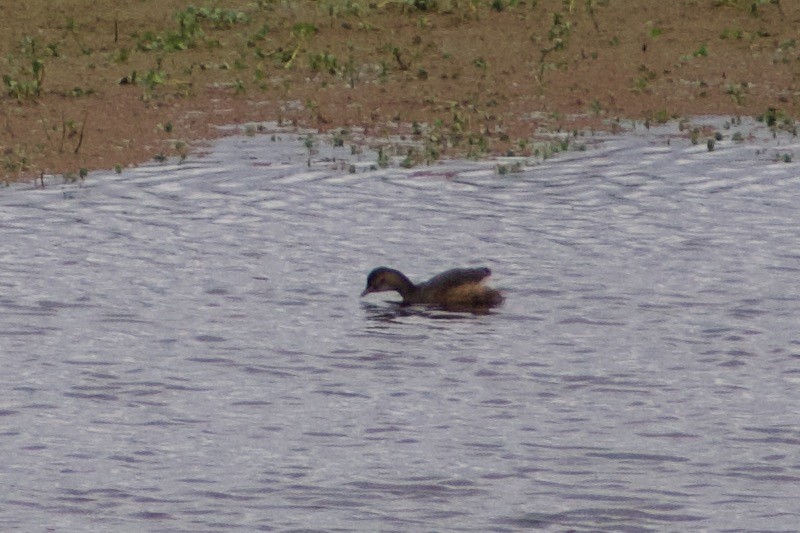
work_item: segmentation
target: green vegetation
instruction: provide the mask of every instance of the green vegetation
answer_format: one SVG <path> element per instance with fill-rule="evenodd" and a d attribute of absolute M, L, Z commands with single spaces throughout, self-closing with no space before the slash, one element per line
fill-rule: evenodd
<path fill-rule="evenodd" d="M 14 97 L 19 100 L 38 97 L 42 90 L 45 73 L 44 54 L 48 53 L 54 57 L 58 57 L 57 44 L 52 42 L 44 48 L 37 39 L 26 36 L 20 44 L 20 56 L 10 61 L 12 65 L 12 73 L 2 75 L 3 83 L 7 95 Z"/>
<path fill-rule="evenodd" d="M 547 34 L 548 45 L 540 50 L 541 55 L 540 60 L 539 75 L 540 83 L 546 68 L 558 68 L 558 63 L 548 63 L 544 60 L 552 53 L 564 50 L 567 48 L 572 27 L 572 22 L 567 19 L 563 13 L 559 12 L 552 13 L 552 25 Z"/>
<path fill-rule="evenodd" d="M 751 15 L 754 17 L 758 17 L 761 13 L 761 7 L 770 5 L 775 6 L 782 12 L 780 0 L 713 0 L 712 5 L 716 7 L 724 6 L 725 7 L 732 7 L 747 11 Z"/>
<path fill-rule="evenodd" d="M 757 121 L 765 123 L 772 131 L 775 137 L 779 131 L 785 131 L 796 137 L 798 134 L 798 129 L 795 120 L 784 111 L 770 106 L 764 113 L 760 114 L 755 117 Z"/>
<path fill-rule="evenodd" d="M 203 26 L 207 25 L 215 29 L 229 29 L 235 25 L 249 22 L 249 17 L 245 12 L 215 7 L 205 7 L 197 8 L 191 5 L 185 9 L 175 14 L 175 19 L 178 25 L 178 30 L 156 33 L 148 31 L 141 35 L 138 42 L 138 49 L 144 51 L 161 51 L 174 52 L 192 48 L 202 43 L 208 46 L 218 46 L 220 42 L 207 39 Z"/>
<path fill-rule="evenodd" d="M 680 63 L 688 63 L 697 58 L 703 58 L 708 57 L 709 53 L 706 44 L 702 44 L 690 54 L 681 55 L 679 59 Z"/>
<path fill-rule="evenodd" d="M 633 83 L 633 90 L 639 92 L 643 92 L 647 91 L 649 84 L 653 81 L 657 79 L 657 75 L 655 71 L 652 70 L 645 65 L 641 65 L 638 69 L 638 74 Z"/>
<path fill-rule="evenodd" d="M 744 104 L 747 93 L 748 84 L 745 82 L 743 83 L 731 83 L 727 84 L 726 89 L 726 93 L 730 95 L 734 102 L 738 105 Z"/>

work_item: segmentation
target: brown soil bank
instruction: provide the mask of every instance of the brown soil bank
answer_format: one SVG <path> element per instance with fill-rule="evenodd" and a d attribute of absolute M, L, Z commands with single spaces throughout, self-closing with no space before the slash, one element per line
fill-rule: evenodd
<path fill-rule="evenodd" d="M 79 169 L 112 168 L 159 157 L 182 155 L 192 141 L 213 136 L 216 124 L 272 120 L 324 129 L 362 127 L 372 134 L 403 133 L 418 137 L 424 147 L 418 161 L 449 154 L 476 155 L 494 151 L 525 153 L 538 130 L 572 128 L 619 118 L 656 121 L 695 114 L 769 114 L 791 128 L 800 110 L 800 2 L 772 0 L 328 0 L 198 0 L 196 7 L 176 0 L 138 0 L 123 3 L 110 0 L 18 1 L 0 17 L 0 121 L 0 154 L 5 181 L 42 172 L 78 174 Z"/>

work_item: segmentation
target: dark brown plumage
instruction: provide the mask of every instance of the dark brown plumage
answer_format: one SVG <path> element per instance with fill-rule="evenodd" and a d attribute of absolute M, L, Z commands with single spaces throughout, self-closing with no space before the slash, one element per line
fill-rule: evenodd
<path fill-rule="evenodd" d="M 499 291 L 486 286 L 484 282 L 491 273 L 490 268 L 461 268 L 449 270 L 437 275 L 425 282 L 416 285 L 403 274 L 397 270 L 385 267 L 378 267 L 369 273 L 365 290 L 361 293 L 362 297 L 370 293 L 386 291 L 397 291 L 403 298 L 402 305 L 424 304 L 450 310 L 477 310 L 486 309 L 500 305 L 504 298 Z"/>

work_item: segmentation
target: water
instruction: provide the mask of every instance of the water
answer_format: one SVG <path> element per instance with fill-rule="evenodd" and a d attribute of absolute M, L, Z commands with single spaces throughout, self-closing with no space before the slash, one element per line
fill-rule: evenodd
<path fill-rule="evenodd" d="M 517 173 L 498 176 L 491 161 L 369 171 L 359 161 L 355 175 L 329 156 L 350 158 L 348 148 L 321 148 L 309 167 L 307 150 L 297 138 L 235 137 L 217 142 L 207 157 L 178 166 L 146 166 L 120 175 L 96 173 L 81 185 L 13 188 L 0 193 L 0 387 L 0 529 L 7 531 L 515 531 L 796 530 L 800 517 L 800 173 L 796 163 L 775 162 L 776 155 L 799 151 L 790 136 L 773 139 L 755 124 L 744 124 L 745 142 L 721 141 L 713 152 L 671 136 L 676 128 L 605 139 Z M 452 266 L 490 266 L 507 305 L 488 316 L 396 308 L 389 292 L 358 299 L 370 268 L 391 265 L 420 280 Z"/>

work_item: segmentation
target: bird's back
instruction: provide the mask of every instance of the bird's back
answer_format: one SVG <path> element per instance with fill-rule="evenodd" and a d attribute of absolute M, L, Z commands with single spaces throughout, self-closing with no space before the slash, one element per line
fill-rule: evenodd
<path fill-rule="evenodd" d="M 476 268 L 457 268 L 446 271 L 417 286 L 412 303 L 423 303 L 455 310 L 493 307 L 502 303 L 503 298 L 499 291 L 488 287 L 482 283 L 491 273 L 491 269 L 484 267 Z"/>
<path fill-rule="evenodd" d="M 481 283 L 483 280 L 491 275 L 491 269 L 484 267 L 476 268 L 457 268 L 445 271 L 437 275 L 419 286 L 429 290 L 448 290 L 463 285 Z"/>

